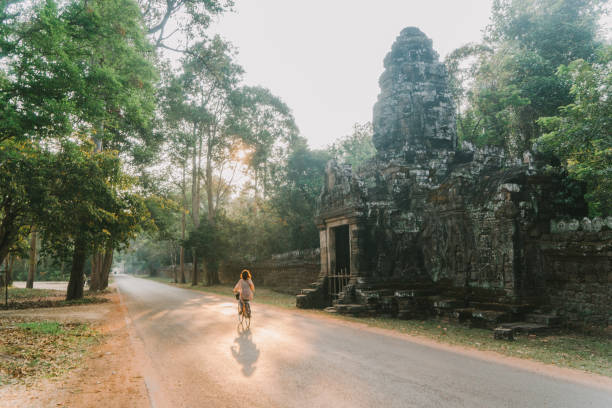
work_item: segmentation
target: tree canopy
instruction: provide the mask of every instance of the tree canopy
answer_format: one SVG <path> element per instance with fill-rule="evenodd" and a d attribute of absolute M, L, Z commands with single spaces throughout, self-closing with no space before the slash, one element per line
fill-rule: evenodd
<path fill-rule="evenodd" d="M 607 0 L 496 0 L 493 4 L 491 21 L 481 44 L 469 44 L 451 53 L 446 62 L 451 78 L 451 85 L 458 109 L 458 133 L 461 141 L 468 141 L 480 146 L 491 145 L 502 147 L 514 158 L 521 158 L 524 152 L 544 153 L 561 161 L 570 178 L 587 182 L 587 198 L 593 215 L 609 214 L 609 197 L 612 191 L 606 181 L 611 163 L 606 147 L 611 136 L 604 118 L 605 106 L 609 103 L 605 96 L 606 67 L 609 63 L 607 47 L 599 36 L 599 20 L 604 13 Z M 592 109 L 598 112 L 591 116 Z"/>

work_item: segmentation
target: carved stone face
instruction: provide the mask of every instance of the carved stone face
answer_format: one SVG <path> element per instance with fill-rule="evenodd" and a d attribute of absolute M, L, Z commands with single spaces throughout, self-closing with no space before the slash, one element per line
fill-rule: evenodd
<path fill-rule="evenodd" d="M 331 191 L 335 185 L 336 181 L 336 177 L 335 170 L 336 165 L 335 161 L 331 160 L 326 164 L 326 190 Z"/>
<path fill-rule="evenodd" d="M 432 41 L 416 27 L 408 27 L 401 32 L 384 61 L 385 70 L 379 80 L 381 91 L 374 107 L 373 125 L 374 129 L 373 141 L 378 151 L 394 152 L 423 150 L 454 149 L 456 144 L 455 109 L 447 83 L 447 75 L 444 65 L 438 61 L 438 54 L 432 49 Z"/>

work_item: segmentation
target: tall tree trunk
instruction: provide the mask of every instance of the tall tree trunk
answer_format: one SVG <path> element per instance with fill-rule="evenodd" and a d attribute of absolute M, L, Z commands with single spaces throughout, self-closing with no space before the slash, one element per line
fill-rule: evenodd
<path fill-rule="evenodd" d="M 200 210 L 200 182 L 201 164 L 202 142 L 200 137 L 198 146 L 194 146 L 194 153 L 192 157 L 192 189 L 191 193 L 192 199 L 192 218 L 195 229 L 200 225 L 200 218 L 199 214 Z M 194 126 L 194 141 L 197 134 L 197 127 Z"/>
<path fill-rule="evenodd" d="M 101 282 L 100 289 L 103 290 L 107 288 L 109 280 L 109 276 L 113 261 L 114 251 L 112 247 L 108 245 L 105 253 L 101 263 Z"/>
<path fill-rule="evenodd" d="M 13 280 L 13 269 L 15 258 L 15 256 L 13 255 L 9 255 L 8 258 L 8 263 L 7 276 L 8 282 L 7 282 L 9 286 L 12 286 Z"/>
<path fill-rule="evenodd" d="M 218 261 L 217 263 L 215 259 L 211 262 L 207 262 L 206 266 L 207 278 L 207 285 L 210 286 L 216 285 L 220 283 L 219 274 L 218 272 L 219 268 Z"/>
<path fill-rule="evenodd" d="M 172 256 L 171 254 L 172 264 L 172 275 L 173 281 L 174 283 L 178 283 L 177 269 L 176 262 L 176 245 L 174 241 L 170 241 L 172 242 L 171 246 L 171 250 Z"/>
<path fill-rule="evenodd" d="M 89 288 L 90 292 L 96 291 L 100 291 L 100 276 L 98 272 L 99 258 L 97 249 L 94 249 L 91 259 L 91 270 L 89 282 Z"/>
<path fill-rule="evenodd" d="M 180 283 L 186 283 L 184 265 L 184 248 L 182 245 L 180 248 Z"/>
<path fill-rule="evenodd" d="M 80 236 L 75 243 L 75 247 L 73 253 L 71 273 L 67 291 L 66 300 L 70 300 L 81 299 L 83 296 L 83 270 L 87 256 L 87 250 L 86 242 Z"/>
<path fill-rule="evenodd" d="M 36 266 L 37 250 L 36 246 L 37 242 L 37 237 L 36 226 L 33 226 L 31 230 L 30 239 L 29 262 L 29 267 L 27 280 L 26 284 L 26 288 L 32 289 L 34 281 L 36 270 Z"/>
<path fill-rule="evenodd" d="M 263 167 L 263 176 L 262 195 L 262 199 L 265 200 L 265 197 L 266 199 L 268 188 L 267 190 L 268 178 L 268 171 L 267 162 L 264 162 Z"/>
<path fill-rule="evenodd" d="M 196 174 L 192 188 L 192 215 L 194 226 L 197 229 L 200 223 L 199 211 L 200 203 L 200 183 L 201 163 L 202 141 L 200 137 L 198 148 L 195 149 L 198 160 L 196 166 L 196 160 L 194 155 L 193 164 Z M 198 285 L 198 261 L 196 248 L 193 248 L 193 261 L 192 282 L 192 286 Z M 194 127 L 194 136 L 196 132 Z"/>
<path fill-rule="evenodd" d="M 5 286 L 5 282 L 7 283 L 6 286 L 8 286 L 8 270 L 9 262 L 8 255 L 4 260 L 0 259 L 0 268 L 4 263 L 4 272 L 0 277 L 0 282 L 3 288 Z"/>
<path fill-rule="evenodd" d="M 3 216 L 0 219 L 0 260 L 5 259 L 8 255 L 11 248 L 12 248 L 16 241 L 20 226 L 18 212 L 11 210 L 10 199 L 3 208 L 0 208 L 0 212 Z"/>
<path fill-rule="evenodd" d="M 198 261 L 197 252 L 195 248 L 192 248 L 193 254 L 193 266 L 192 277 L 192 281 L 191 285 L 195 287 L 198 283 Z"/>
<path fill-rule="evenodd" d="M 208 215 L 207 213 L 208 220 L 211 226 L 214 225 L 215 215 L 213 188 L 212 159 L 212 149 L 211 142 L 210 140 L 207 147 L 206 164 L 206 173 L 205 178 L 207 199 L 208 209 Z"/>
<path fill-rule="evenodd" d="M 180 283 L 186 283 L 184 265 L 184 246 L 186 223 L 186 217 L 185 210 L 186 202 L 186 198 L 185 169 L 185 165 L 183 165 L 182 178 L 182 187 L 183 199 L 182 206 L 181 229 L 181 239 L 182 239 L 180 247 Z"/>
<path fill-rule="evenodd" d="M 211 138 L 208 145 L 206 161 L 206 186 L 208 209 L 208 217 L 209 225 L 213 228 L 215 228 L 216 216 L 216 208 L 214 202 L 212 162 L 213 162 L 212 151 L 212 138 Z M 219 282 L 218 273 L 218 269 L 216 265 L 217 260 L 207 259 L 206 262 L 206 276 L 207 285 L 213 285 Z"/>
<path fill-rule="evenodd" d="M 9 254 L 4 261 L 4 275 L 2 278 L 6 286 L 11 286 L 13 283 L 13 264 L 15 261 L 15 256 Z"/>
<path fill-rule="evenodd" d="M 89 283 L 89 291 L 99 291 L 101 287 L 101 255 L 97 247 L 95 247 L 91 259 L 92 265 Z M 101 137 L 104 135 L 104 121 L 98 125 L 98 133 L 100 136 L 100 138 L 94 136 L 93 141 L 95 145 L 94 152 L 98 153 L 102 152 L 103 148 L 102 141 Z"/>
<path fill-rule="evenodd" d="M 197 150 L 195 147 L 192 157 L 192 177 L 191 200 L 191 211 L 192 221 L 195 226 L 199 217 L 199 201 L 197 191 L 197 185 L 199 176 L 196 161 Z"/>
<path fill-rule="evenodd" d="M 184 248 L 182 245 L 180 248 L 180 283 L 186 283 L 184 265 Z"/>

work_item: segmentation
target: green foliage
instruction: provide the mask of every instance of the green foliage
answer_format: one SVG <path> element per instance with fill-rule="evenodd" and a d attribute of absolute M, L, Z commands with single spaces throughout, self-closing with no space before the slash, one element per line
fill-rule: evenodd
<path fill-rule="evenodd" d="M 495 0 L 492 9 L 492 19 L 487 31 L 487 41 L 493 43 L 499 43 L 512 42 L 517 43 L 520 47 L 536 53 L 544 60 L 549 62 L 553 68 L 576 59 L 592 59 L 598 45 L 594 40 L 597 33 L 597 23 L 604 10 L 607 0 Z"/>
<path fill-rule="evenodd" d="M 151 117 L 154 107 L 153 83 L 157 77 L 151 61 L 151 49 L 144 36 L 138 8 L 132 0 L 71 1 L 62 8 L 53 0 L 34 3 L 29 20 L 22 20 L 18 16 L 7 21 L 9 25 L 0 56 L 8 66 L 0 78 L 2 88 L 0 109 L 7 117 L 0 130 L 1 138 L 54 138 L 69 135 L 76 130 L 93 135 L 104 143 L 105 148 L 130 151 L 134 157 L 141 157 L 144 148 L 156 144 L 151 129 Z"/>
<path fill-rule="evenodd" d="M 371 158 L 376 154 L 376 150 L 372 141 L 373 130 L 371 122 L 361 124 L 354 124 L 352 134 L 345 136 L 334 143 L 330 148 L 331 153 L 335 159 L 341 162 L 346 163 L 351 165 L 354 171 L 361 165 Z"/>
<path fill-rule="evenodd" d="M 146 211 L 140 197 L 130 192 L 132 181 L 124 175 L 121 157 L 136 165 L 148 158 L 159 142 L 152 130 L 156 71 L 152 63 L 152 48 L 146 39 L 139 8 L 134 0 L 46 1 L 4 3 L 1 18 L 3 22 L 0 81 L 0 124 L 0 150 L 3 182 L 0 191 L 3 198 L 0 210 L 0 259 L 17 242 L 19 233 L 25 226 L 35 224 L 42 230 L 44 249 L 64 259 L 78 240 L 84 250 L 89 251 L 98 246 L 114 248 L 126 244 L 136 231 L 146 225 Z"/>
<path fill-rule="evenodd" d="M 230 102 L 232 106 L 232 112 L 228 120 L 228 133 L 236 135 L 243 145 L 240 149 L 247 152 L 245 159 L 247 165 L 254 173 L 254 182 L 256 190 L 258 185 L 262 185 L 264 194 L 269 190 L 270 179 L 281 167 L 291 146 L 296 142 L 298 135 L 298 130 L 291 112 L 287 105 L 279 98 L 274 95 L 266 88 L 245 86 L 234 91 L 230 96 Z"/>
<path fill-rule="evenodd" d="M 271 202 L 272 206 L 288 229 L 288 249 L 301 249 L 318 247 L 319 241 L 317 228 L 314 223 L 314 218 L 316 207 L 316 201 L 321 192 L 324 180 L 325 170 L 325 165 L 332 157 L 328 151 L 318 150 L 311 150 L 304 145 L 295 148 L 289 157 L 284 177 L 280 180 Z"/>
<path fill-rule="evenodd" d="M 129 191 L 131 185 L 130 178 L 123 174 L 120 159 L 112 152 L 94 152 L 92 148 L 87 150 L 71 142 L 65 142 L 55 157 L 56 161 L 47 176 L 47 183 L 49 196 L 37 217 L 38 225 L 42 228 L 45 245 L 59 256 L 64 256 L 70 251 L 76 239 L 85 240 L 91 248 L 104 245 L 111 241 L 112 248 L 117 248 L 128 243 L 149 221 L 149 214 L 142 199 Z"/>
<path fill-rule="evenodd" d="M 503 147 L 513 155 L 520 156 L 522 152 L 530 149 L 535 139 L 541 135 L 541 130 L 537 123 L 538 117 L 555 115 L 559 107 L 571 103 L 572 97 L 568 83 L 555 74 L 558 67 L 580 57 L 591 62 L 599 45 L 596 38 L 597 24 L 604 1 L 552 0 L 495 0 L 493 7 L 493 15 L 486 33 L 486 42 L 481 45 L 468 45 L 452 53 L 446 61 L 452 78 L 451 87 L 459 108 L 458 131 L 460 139 L 472 142 L 478 145 L 494 145 Z"/>
<path fill-rule="evenodd" d="M 559 68 L 558 75 L 561 80 L 571 84 L 571 93 L 574 98 L 574 102 L 560 108 L 559 115 L 541 118 L 539 122 L 546 131 L 538 140 L 538 146 L 542 151 L 554 153 L 559 158 L 571 177 L 586 183 L 588 190 L 585 197 L 589 203 L 590 215 L 612 215 L 612 99 L 612 47 L 608 46 L 600 55 L 599 60 L 594 63 L 578 60 Z"/>
<path fill-rule="evenodd" d="M 159 240 L 146 234 L 141 234 L 132 242 L 128 250 L 118 255 L 117 261 L 124 265 L 125 272 L 140 274 L 145 273 L 153 276 L 157 276 L 159 269 L 165 266 L 176 264 L 176 248 L 168 244 L 169 242 L 165 240 Z"/>
<path fill-rule="evenodd" d="M 155 238 L 161 240 L 175 241 L 179 239 L 179 216 L 180 206 L 173 197 L 166 197 L 159 195 L 147 197 L 144 203 L 150 216 L 151 226 L 150 230 L 155 234 Z"/>
<path fill-rule="evenodd" d="M 230 259 L 236 261 L 250 261 L 266 259 L 272 254 L 292 250 L 288 224 L 277 213 L 270 200 L 264 200 L 252 197 L 245 192 L 239 196 L 229 205 L 227 218 L 229 222 L 227 226 L 229 230 L 227 235 Z"/>
<path fill-rule="evenodd" d="M 218 215 L 214 221 L 211 221 L 207 218 L 203 218 L 197 228 L 191 231 L 183 246 L 195 249 L 195 256 L 204 259 L 208 271 L 217 271 L 219 264 L 229 256 L 229 249 L 228 245 L 229 241 L 228 236 L 231 230 L 231 223 L 225 217 Z"/>

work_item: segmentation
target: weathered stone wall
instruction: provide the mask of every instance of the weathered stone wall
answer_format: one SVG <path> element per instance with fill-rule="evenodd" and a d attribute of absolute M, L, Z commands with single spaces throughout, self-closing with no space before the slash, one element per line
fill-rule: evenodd
<path fill-rule="evenodd" d="M 255 284 L 271 288 L 279 292 L 294 295 L 300 293 L 301 289 L 307 287 L 318 279 L 320 272 L 320 258 L 318 248 L 317 250 L 297 251 L 273 256 L 272 259 L 268 260 L 250 263 L 229 262 L 221 266 L 219 273 L 221 282 L 227 284 L 234 284 L 239 278 L 240 272 L 244 269 L 250 269 Z"/>
<path fill-rule="evenodd" d="M 551 222 L 551 233 L 543 235 L 528 244 L 537 248 L 537 252 L 529 258 L 528 272 L 539 276 L 538 286 L 545 304 L 564 318 L 567 323 L 579 326 L 583 325 L 612 326 L 612 216 L 605 220 L 585 218 L 581 220 L 574 219 Z"/>

